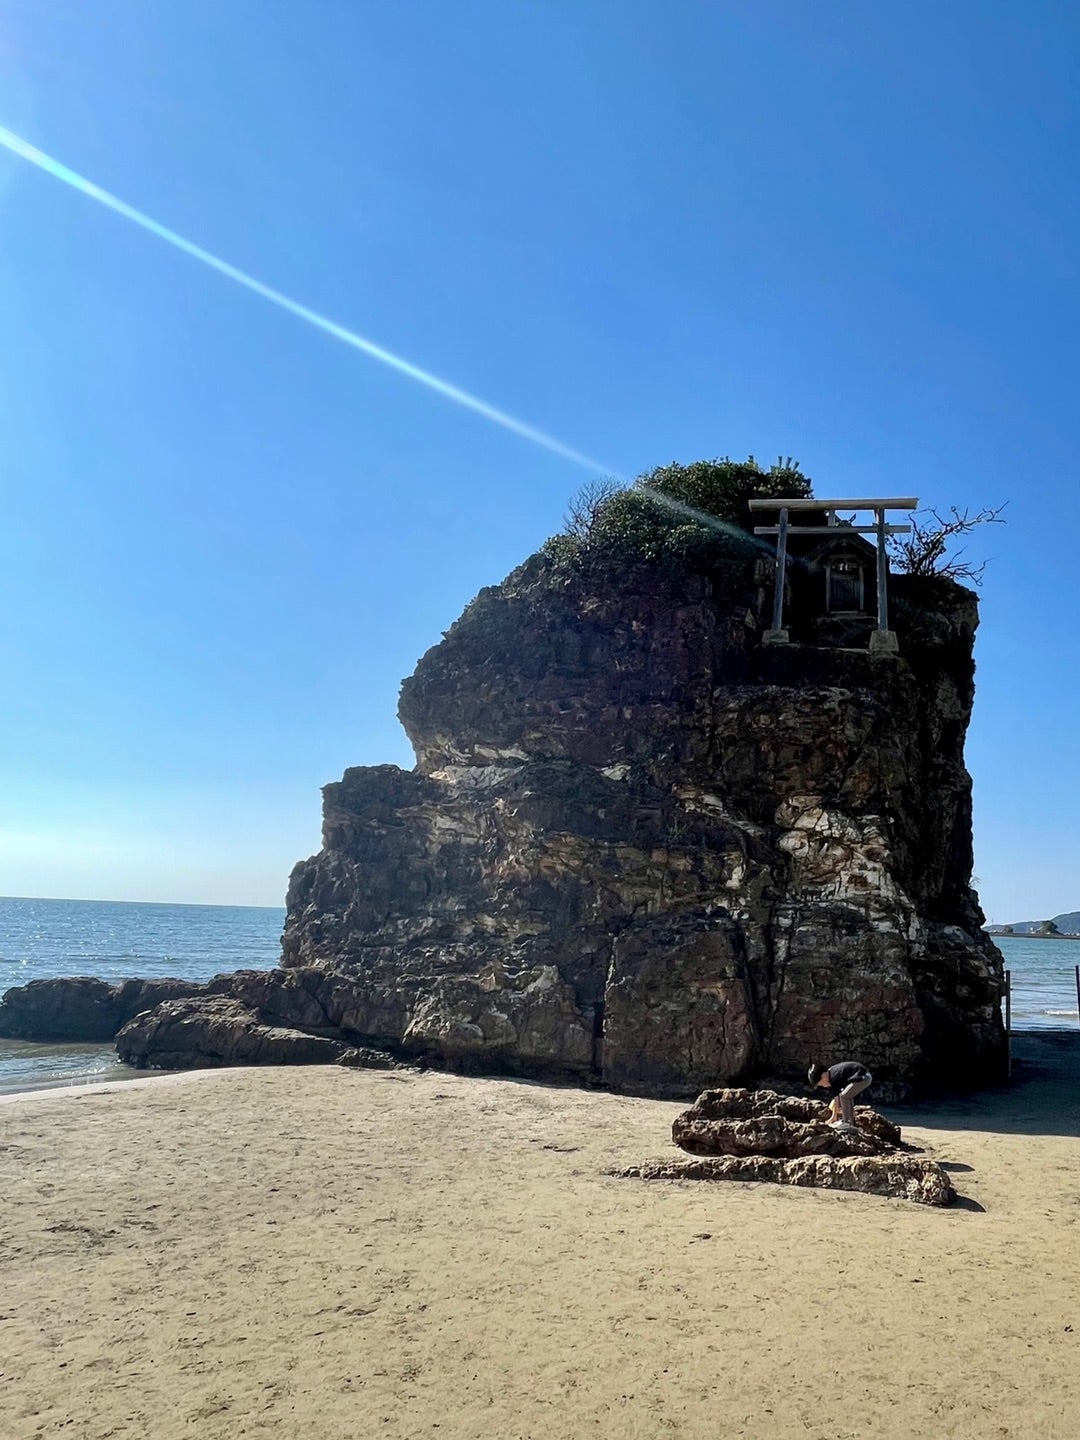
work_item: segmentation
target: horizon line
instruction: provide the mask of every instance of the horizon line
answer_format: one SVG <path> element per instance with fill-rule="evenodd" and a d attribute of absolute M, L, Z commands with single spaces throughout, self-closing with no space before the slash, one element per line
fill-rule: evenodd
<path fill-rule="evenodd" d="M 126 900 L 95 897 L 54 896 L 0 895 L 0 902 L 8 900 L 68 904 L 105 904 L 128 905 L 169 906 L 192 908 L 222 908 L 287 909 L 283 900 L 278 905 L 257 904 L 249 902 L 223 902 L 152 900 Z"/>

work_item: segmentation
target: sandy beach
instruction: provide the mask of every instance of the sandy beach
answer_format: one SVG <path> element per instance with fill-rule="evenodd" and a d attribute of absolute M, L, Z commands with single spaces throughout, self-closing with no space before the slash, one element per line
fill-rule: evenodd
<path fill-rule="evenodd" d="M 910 1139 L 951 1167 L 963 1202 L 947 1212 L 857 1195 L 744 1185 L 616 1180 L 606 1170 L 665 1152 L 678 1105 L 539 1085 L 429 1073 L 283 1069 L 238 1071 L 12 1098 L 0 1106 L 0 1168 L 4 1200 L 0 1255 L 0 1434 L 7 1440 L 269 1436 L 287 1440 L 350 1440 L 362 1436 L 519 1440 L 741 1437 L 865 1440 L 869 1437 L 1071 1437 L 1080 1432 L 1080 1173 L 1077 1157 L 1079 1049 L 1070 1038 L 1023 1041 L 1019 1082 L 1010 1090 L 939 1108 L 892 1112 Z"/>

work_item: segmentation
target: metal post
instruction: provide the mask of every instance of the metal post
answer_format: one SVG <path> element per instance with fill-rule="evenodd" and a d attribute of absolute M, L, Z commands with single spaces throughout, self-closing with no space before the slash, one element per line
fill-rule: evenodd
<path fill-rule="evenodd" d="M 768 643 L 785 643 L 789 637 L 783 627 L 783 609 L 786 566 L 787 539 L 789 514 L 788 508 L 780 508 L 777 539 L 776 566 L 772 626 L 763 639 Z"/>
<path fill-rule="evenodd" d="M 1006 1043 L 1006 1077 L 1011 1079 L 1011 971 L 1006 969 L 1004 973 L 1005 985 L 1005 1006 L 1006 1010 L 1005 1017 Z"/>
<path fill-rule="evenodd" d="M 877 551 L 877 630 L 871 633 L 869 647 L 872 652 L 883 653 L 896 653 L 898 647 L 896 634 L 889 630 L 887 583 L 888 568 L 886 546 L 886 537 L 889 532 L 885 518 L 885 507 L 875 506 Z"/>
<path fill-rule="evenodd" d="M 887 567 L 885 512 L 882 508 L 876 512 L 877 534 L 877 590 L 878 632 L 888 632 Z"/>
<path fill-rule="evenodd" d="M 1078 1021 L 1080 1021 L 1080 964 L 1075 967 L 1075 978 L 1078 1009 Z"/>

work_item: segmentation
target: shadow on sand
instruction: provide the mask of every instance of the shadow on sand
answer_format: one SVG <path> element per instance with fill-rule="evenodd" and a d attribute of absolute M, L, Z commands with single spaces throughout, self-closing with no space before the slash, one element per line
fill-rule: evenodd
<path fill-rule="evenodd" d="M 902 1125 L 928 1129 L 968 1130 L 1008 1134 L 1053 1135 L 1080 1138 L 1080 1031 L 1041 1031 L 1015 1032 L 1012 1038 L 1013 1071 L 1011 1080 L 972 1095 L 943 1097 L 940 1101 L 905 1107 L 898 1118 Z"/>
<path fill-rule="evenodd" d="M 970 1197 L 958 1194 L 952 1204 L 951 1208 L 961 1210 L 977 1213 L 986 1213 L 985 1207 Z"/>

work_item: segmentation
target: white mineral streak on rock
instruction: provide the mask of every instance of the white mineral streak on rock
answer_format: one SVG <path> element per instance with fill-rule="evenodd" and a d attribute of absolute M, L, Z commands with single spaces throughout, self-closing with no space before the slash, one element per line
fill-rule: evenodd
<path fill-rule="evenodd" d="M 468 765 L 471 757 L 461 748 L 455 742 L 451 735 L 437 734 L 432 737 L 432 753 L 443 755 L 447 757 L 452 761 L 462 765 Z"/>
<path fill-rule="evenodd" d="M 483 833 L 484 826 L 482 818 L 475 815 L 465 816 L 459 813 L 435 812 L 430 817 L 430 825 L 432 833 L 443 838 L 452 837 L 474 841 L 478 841 Z"/>
<path fill-rule="evenodd" d="M 726 888 L 735 891 L 742 891 L 747 879 L 747 867 L 745 861 L 741 855 L 733 854 L 730 874 L 724 883 Z"/>
<path fill-rule="evenodd" d="M 743 815 L 735 815 L 721 796 L 696 786 L 686 786 L 676 785 L 671 788 L 671 793 L 684 809 L 692 813 L 704 814 L 713 820 L 720 818 L 727 821 L 744 833 L 756 836 L 765 836 L 765 827 L 755 824 Z"/>
<path fill-rule="evenodd" d="M 555 966 L 540 966 L 535 973 L 535 978 L 528 982 L 521 993 L 528 995 L 538 995 L 548 992 L 558 991 L 564 985 Z"/>
<path fill-rule="evenodd" d="M 526 761 L 530 758 L 525 751 L 517 747 L 511 747 L 503 749 L 478 745 L 475 748 L 475 754 L 485 759 L 493 762 L 501 760 Z"/>
<path fill-rule="evenodd" d="M 710 811 L 724 815 L 728 814 L 726 805 L 719 796 L 694 787 L 677 786 L 673 788 L 672 794 L 687 808 Z"/>
<path fill-rule="evenodd" d="M 881 827 L 880 817 L 869 815 L 856 819 L 840 811 L 827 809 L 816 795 L 794 795 L 782 802 L 776 809 L 776 822 L 787 830 L 776 842 L 794 861 L 796 885 L 801 892 L 853 905 L 869 915 L 874 928 L 896 934 L 899 920 L 903 932 L 911 939 L 915 908 L 907 894 L 899 887 L 884 863 L 889 847 Z"/>
<path fill-rule="evenodd" d="M 452 765 L 431 773 L 430 778 L 438 782 L 454 786 L 471 792 L 495 788 L 517 769 L 513 766 L 483 765 Z"/>
<path fill-rule="evenodd" d="M 429 992 L 418 999 L 403 1034 L 403 1042 L 414 1047 L 435 1045 L 449 1053 L 513 1053 L 546 1057 L 556 1056 L 566 1064 L 586 1064 L 591 1056 L 593 1041 L 590 1023 L 575 1010 L 573 993 L 554 966 L 540 966 L 514 971 L 499 963 L 488 964 L 474 976 L 447 977 L 435 983 Z"/>

